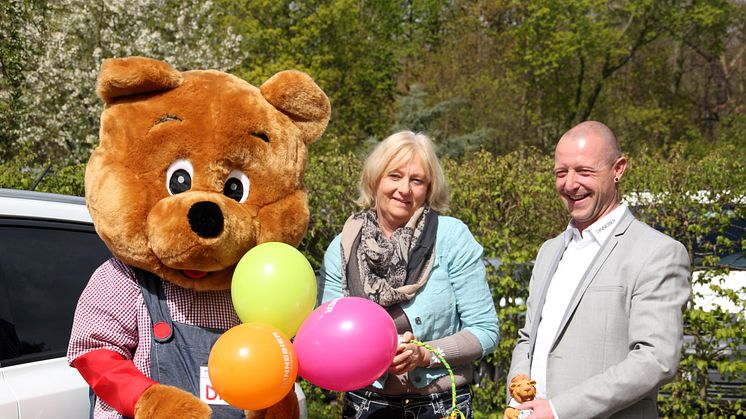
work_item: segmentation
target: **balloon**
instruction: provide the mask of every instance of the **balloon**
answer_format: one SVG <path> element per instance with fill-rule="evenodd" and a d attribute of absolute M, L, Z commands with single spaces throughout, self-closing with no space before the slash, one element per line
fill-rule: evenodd
<path fill-rule="evenodd" d="M 266 324 L 252 323 L 244 323 L 230 329 L 220 336 L 211 350 L 208 360 L 208 373 L 212 386 L 221 398 L 235 407 L 247 410 L 257 410 L 266 408 L 275 404 L 284 398 L 294 387 L 298 369 L 297 357 L 290 341 L 282 332 Z"/>
<path fill-rule="evenodd" d="M 264 323 L 272 325 L 290 337 L 294 336 L 304 319 L 314 308 L 316 301 L 316 277 L 311 265 L 301 252 L 288 244 L 277 242 L 267 242 L 252 248 L 238 262 L 233 275 L 231 289 L 232 300 L 237 313 L 243 323 L 253 322 Z"/>
<path fill-rule="evenodd" d="M 374 302 L 358 297 L 345 297 L 332 300 L 321 305 L 308 316 L 301 326 L 293 342 L 298 357 L 299 375 L 316 386 L 335 391 L 348 391 L 368 386 L 387 371 L 396 352 L 398 336 L 394 322 L 386 310 Z"/>

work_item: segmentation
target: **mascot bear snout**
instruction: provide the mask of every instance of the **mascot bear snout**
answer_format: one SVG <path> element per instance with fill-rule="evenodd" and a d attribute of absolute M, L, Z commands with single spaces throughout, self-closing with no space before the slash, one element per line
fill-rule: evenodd
<path fill-rule="evenodd" d="M 219 206 L 213 202 L 207 201 L 202 201 L 192 205 L 187 214 L 188 221 L 192 231 L 201 237 L 206 238 L 213 238 L 219 236 L 223 230 L 224 224 L 224 219 L 223 214 Z"/>

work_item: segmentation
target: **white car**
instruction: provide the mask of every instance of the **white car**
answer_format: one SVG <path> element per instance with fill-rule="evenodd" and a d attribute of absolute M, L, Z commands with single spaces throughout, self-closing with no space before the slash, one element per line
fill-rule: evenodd
<path fill-rule="evenodd" d="M 61 419 L 81 419 L 89 416 L 89 388 L 78 372 L 69 366 L 65 357 L 75 309 L 78 299 L 90 276 L 97 267 L 111 256 L 108 250 L 95 232 L 83 198 L 45 193 L 0 189 L 0 302 L 0 419 L 50 418 Z M 302 418 L 307 416 L 306 398 L 297 382 L 295 388 Z"/>

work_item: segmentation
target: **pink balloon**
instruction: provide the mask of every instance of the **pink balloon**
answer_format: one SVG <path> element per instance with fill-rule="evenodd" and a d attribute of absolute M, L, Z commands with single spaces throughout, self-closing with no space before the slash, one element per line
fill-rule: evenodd
<path fill-rule="evenodd" d="M 369 385 L 386 372 L 392 361 L 396 351 L 398 336 L 394 322 L 385 309 L 373 302 L 359 297 L 344 297 L 332 300 L 319 306 L 304 320 L 293 341 L 298 360 L 299 375 L 316 386 L 335 391 L 348 391 L 358 389 Z"/>

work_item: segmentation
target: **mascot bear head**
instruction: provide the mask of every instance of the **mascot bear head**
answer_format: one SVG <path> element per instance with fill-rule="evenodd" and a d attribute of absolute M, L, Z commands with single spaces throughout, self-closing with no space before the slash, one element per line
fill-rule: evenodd
<path fill-rule="evenodd" d="M 106 105 L 101 118 L 99 147 L 93 152 L 86 169 L 85 182 L 87 205 L 98 233 L 115 256 L 126 263 L 153 273 L 180 286 L 200 291 L 229 289 L 235 265 L 249 249 L 262 242 L 277 241 L 297 246 L 306 231 L 309 216 L 303 178 L 307 157 L 307 146 L 323 134 L 330 116 L 328 96 L 303 72 L 285 70 L 273 76 L 258 88 L 230 74 L 208 70 L 179 72 L 164 62 L 142 57 L 106 60 L 102 65 L 97 88 Z"/>

